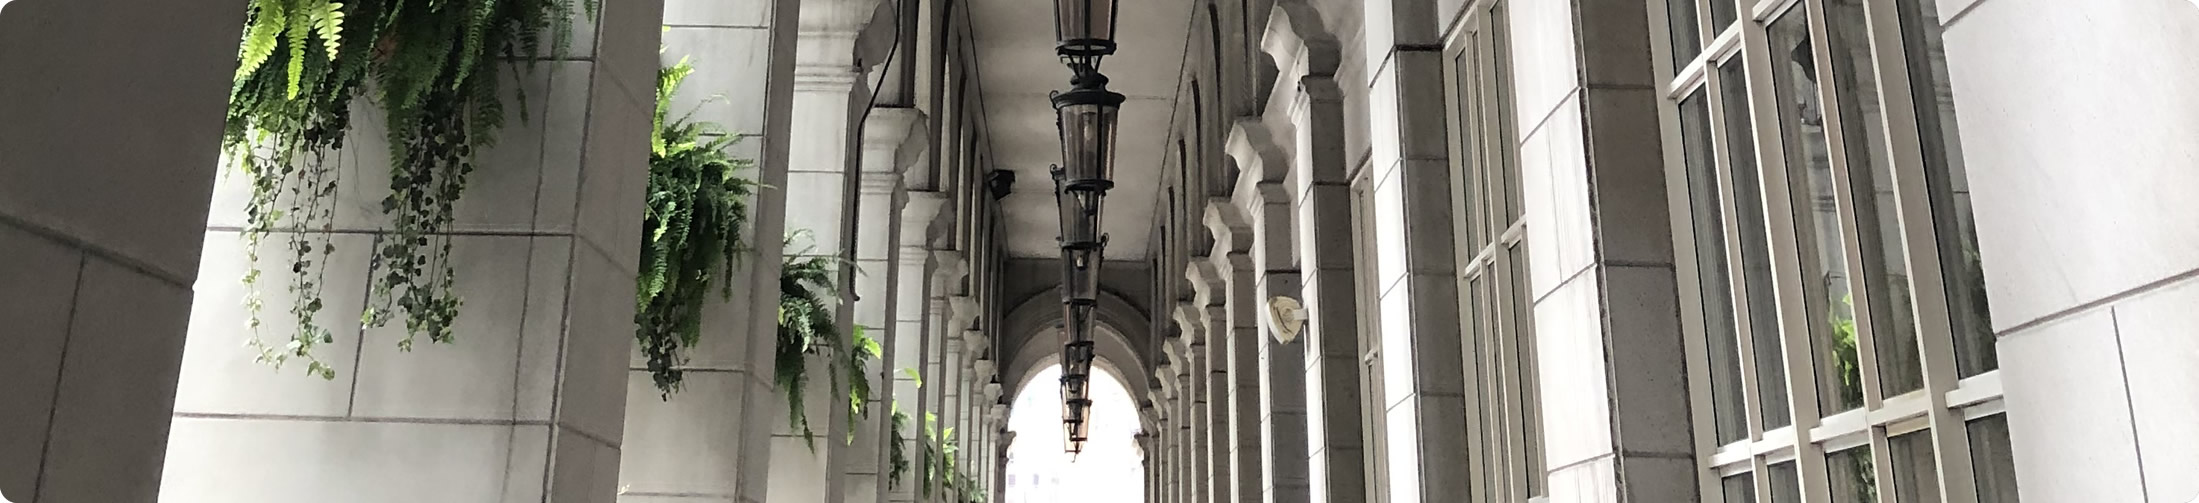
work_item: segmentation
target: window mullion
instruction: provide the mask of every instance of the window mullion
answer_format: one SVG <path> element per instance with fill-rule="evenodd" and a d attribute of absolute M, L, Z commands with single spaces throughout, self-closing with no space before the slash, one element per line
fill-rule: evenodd
<path fill-rule="evenodd" d="M 1753 317 L 1770 314 L 1754 312 L 1744 293 L 1748 288 L 1744 268 L 1734 264 L 1744 263 L 1742 228 L 1750 223 L 1743 220 L 1737 204 L 1738 196 L 1730 143 L 1738 141 L 1753 142 L 1753 138 L 1733 138 L 1727 125 L 1727 114 L 1738 113 L 1748 115 L 1746 110 L 1735 111 L 1726 108 L 1725 87 L 1734 84 L 1725 81 L 1724 71 L 1709 71 L 1709 83 L 1706 87 L 1712 125 L 1714 170 L 1718 179 L 1719 193 L 1714 196 L 1719 199 L 1724 235 L 1721 240 L 1729 257 L 1726 295 L 1732 298 L 1735 321 L 1735 332 L 1739 377 L 1742 387 L 1742 406 L 1749 436 L 1743 443 L 1763 441 L 1765 428 L 1761 410 L 1762 396 L 1758 380 Z"/>
<path fill-rule="evenodd" d="M 1809 444 L 1809 432 L 1820 420 L 1818 391 L 1811 359 L 1810 318 L 1806 303 L 1807 287 L 1803 277 L 1803 253 L 1797 240 L 1798 227 L 1784 150 L 1795 146 L 1784 145 L 1779 133 L 1777 86 L 1773 78 L 1768 35 L 1763 23 L 1743 21 L 1741 28 L 1750 103 L 1759 119 L 1754 128 L 1759 179 L 1770 241 L 1773 282 L 1778 306 L 1782 362 L 1772 362 L 1784 366 L 1787 382 L 1773 384 L 1787 386 L 1793 439 L 1798 444 Z M 1758 477 L 1762 487 L 1764 477 Z"/>

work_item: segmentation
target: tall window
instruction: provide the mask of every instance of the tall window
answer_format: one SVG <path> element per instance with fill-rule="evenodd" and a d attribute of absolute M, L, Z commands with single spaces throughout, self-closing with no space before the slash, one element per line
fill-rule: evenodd
<path fill-rule="evenodd" d="M 1675 230 L 1686 310 L 1696 437 L 1706 471 L 1700 486 L 1706 502 L 2016 502 L 2000 388 L 1956 138 L 1954 112 L 1940 45 L 1940 22 L 1934 0 L 1650 0 L 1667 14 L 1659 62 L 1669 62 L 1666 91 L 1676 134 L 1669 135 L 1674 211 L 1686 216 Z"/>
<path fill-rule="evenodd" d="M 1446 73 L 1453 170 L 1456 236 L 1462 240 L 1459 253 L 1464 366 L 1470 404 L 1464 427 L 1470 436 L 1470 501 L 1523 501 L 1547 493 L 1535 377 L 1537 369 L 1532 333 L 1532 294 L 1528 289 L 1524 222 L 1521 209 L 1521 178 L 1515 150 L 1507 41 L 1503 1 L 1476 1 L 1448 38 Z"/>

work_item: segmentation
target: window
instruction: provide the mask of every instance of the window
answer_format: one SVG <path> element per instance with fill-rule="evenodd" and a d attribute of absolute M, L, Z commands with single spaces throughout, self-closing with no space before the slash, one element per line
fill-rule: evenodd
<path fill-rule="evenodd" d="M 1708 502 L 2016 502 L 2013 471 L 1959 145 L 1934 0 L 1650 0 L 1666 16 L 1657 59 L 1673 78 L 1663 86 L 1671 119 L 1673 210 L 1684 216 L 1674 228 L 1686 308 L 1690 379 L 1697 381 L 1693 410 Z"/>
<path fill-rule="evenodd" d="M 1532 332 L 1532 293 L 1529 289 L 1520 171 L 1516 159 L 1506 41 L 1504 1 L 1476 1 L 1448 38 L 1446 69 L 1455 234 L 1461 241 L 1458 251 L 1463 363 L 1471 408 L 1462 425 L 1470 436 L 1467 473 L 1471 501 L 1524 501 L 1547 493 L 1535 375 L 1537 371 Z"/>

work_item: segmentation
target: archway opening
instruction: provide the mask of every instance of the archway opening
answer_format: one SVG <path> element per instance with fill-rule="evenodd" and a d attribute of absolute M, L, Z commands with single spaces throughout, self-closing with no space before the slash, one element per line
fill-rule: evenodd
<path fill-rule="evenodd" d="M 1131 397 L 1118 377 L 1105 366 L 1095 365 L 1089 393 L 1093 401 L 1090 436 L 1081 455 L 1067 454 L 1061 420 L 1061 393 L 1058 385 L 1061 367 L 1053 363 L 1033 376 L 1017 394 L 1010 417 L 1009 429 L 1017 434 L 1009 449 L 1005 472 L 1003 503 L 1144 503 L 1143 455 L 1135 441 L 1141 426 Z"/>

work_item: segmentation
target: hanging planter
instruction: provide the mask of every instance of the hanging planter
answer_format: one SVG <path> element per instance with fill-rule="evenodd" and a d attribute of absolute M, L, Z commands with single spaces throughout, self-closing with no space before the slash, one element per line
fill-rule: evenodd
<path fill-rule="evenodd" d="M 477 154 L 493 144 L 505 118 L 497 63 L 543 55 L 545 29 L 552 34 L 551 50 L 561 54 L 570 39 L 572 3 L 566 0 L 253 0 L 248 7 L 223 137 L 224 160 L 248 178 L 250 189 L 243 231 L 250 266 L 245 277 L 250 345 L 263 363 L 279 367 L 293 358 L 307 361 L 307 373 L 332 380 L 336 371 L 313 354 L 316 346 L 334 342 L 333 332 L 314 320 L 324 306 L 325 268 L 334 249 L 331 239 L 340 174 L 329 158 L 346 144 L 355 104 L 377 104 L 388 128 L 390 194 L 379 203 L 391 226 L 377 241 L 369 272 L 371 296 L 361 324 L 380 328 L 402 315 L 406 332 L 398 347 L 409 350 L 417 337 L 448 343 L 462 301 L 456 294 L 448 231 Z M 291 337 L 280 345 L 263 340 L 261 263 L 266 238 L 279 233 L 290 257 Z"/>
<path fill-rule="evenodd" d="M 757 184 L 736 174 L 753 166 L 753 160 L 735 158 L 727 152 L 739 140 L 715 123 L 691 121 L 688 116 L 669 117 L 670 101 L 693 68 L 684 57 L 678 64 L 659 69 L 650 167 L 637 299 L 636 338 L 655 386 L 666 399 L 682 385 L 687 352 L 700 343 L 704 308 L 709 305 L 712 289 L 723 299 L 731 298 L 734 269 L 744 245 L 742 233 L 749 218 L 747 198 L 753 194 Z"/>

